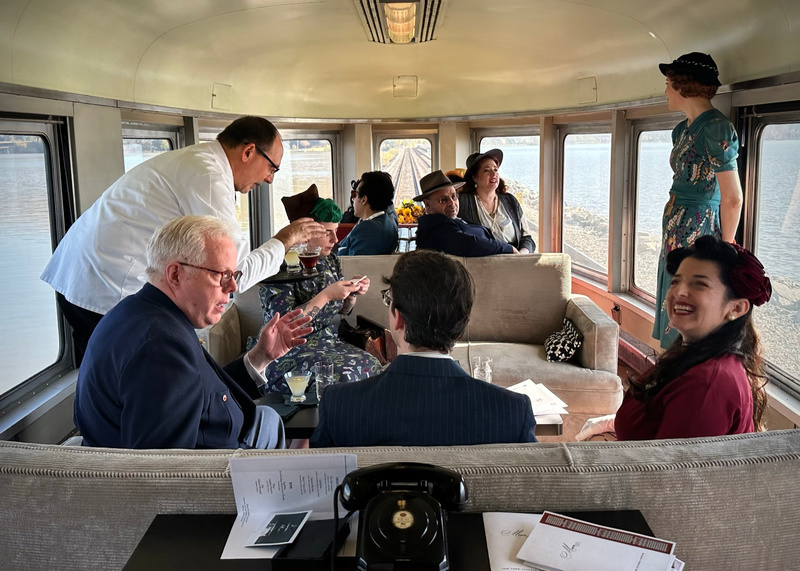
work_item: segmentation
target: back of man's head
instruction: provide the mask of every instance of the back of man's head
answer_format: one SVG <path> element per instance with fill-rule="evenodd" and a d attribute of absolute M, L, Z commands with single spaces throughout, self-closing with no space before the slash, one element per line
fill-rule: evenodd
<path fill-rule="evenodd" d="M 201 266 L 205 262 L 207 255 L 207 240 L 231 238 L 231 230 L 228 224 L 213 216 L 182 216 L 173 219 L 158 228 L 148 243 L 146 251 L 147 266 L 146 273 L 151 280 L 164 275 L 166 269 L 169 264 L 177 261 Z"/>
<path fill-rule="evenodd" d="M 391 277 L 382 279 L 391 289 L 392 308 L 401 314 L 405 322 L 405 340 L 412 347 L 449 352 L 464 332 L 469 321 L 474 297 L 474 285 L 471 275 L 460 262 L 441 253 L 428 250 L 417 250 L 401 255 L 396 263 Z"/>
<path fill-rule="evenodd" d="M 253 116 L 245 116 L 237 119 L 230 124 L 217 136 L 217 140 L 226 148 L 233 149 L 241 145 L 247 145 L 253 142 L 259 149 L 269 149 L 275 140 L 279 135 L 278 131 L 271 122 L 261 117 Z"/>
<path fill-rule="evenodd" d="M 358 189 L 358 196 L 366 196 L 370 209 L 376 212 L 384 211 L 391 203 L 394 198 L 395 191 L 391 177 L 388 173 L 380 171 L 367 172 L 362 175 Z"/>

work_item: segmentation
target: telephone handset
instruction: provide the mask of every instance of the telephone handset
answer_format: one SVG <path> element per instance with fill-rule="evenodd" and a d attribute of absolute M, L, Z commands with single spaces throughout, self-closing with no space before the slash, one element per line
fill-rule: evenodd
<path fill-rule="evenodd" d="M 405 569 L 446 571 L 450 567 L 447 550 L 446 515 L 441 508 L 454 511 L 463 509 L 468 499 L 466 486 L 461 476 L 456 472 L 428 464 L 416 463 L 390 463 L 357 470 L 347 475 L 342 483 L 342 505 L 349 510 L 362 510 L 359 522 L 357 550 L 357 567 L 359 571 Z"/>

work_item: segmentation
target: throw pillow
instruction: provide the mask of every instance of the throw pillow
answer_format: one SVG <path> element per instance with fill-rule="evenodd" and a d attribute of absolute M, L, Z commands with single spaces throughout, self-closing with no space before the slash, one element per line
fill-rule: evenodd
<path fill-rule="evenodd" d="M 583 337 L 571 320 L 565 318 L 563 322 L 564 326 L 561 330 L 552 334 L 546 339 L 545 344 L 546 357 L 548 362 L 561 361 L 567 361 L 573 356 L 582 343 Z"/>

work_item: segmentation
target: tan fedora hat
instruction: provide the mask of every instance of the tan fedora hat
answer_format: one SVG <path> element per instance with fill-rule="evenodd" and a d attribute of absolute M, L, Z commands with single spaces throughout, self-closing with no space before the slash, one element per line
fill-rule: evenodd
<path fill-rule="evenodd" d="M 440 169 L 425 176 L 420 179 L 419 184 L 421 194 L 413 198 L 414 201 L 421 201 L 440 189 L 452 186 L 455 190 L 461 187 L 466 183 L 462 182 L 452 182 Z"/>

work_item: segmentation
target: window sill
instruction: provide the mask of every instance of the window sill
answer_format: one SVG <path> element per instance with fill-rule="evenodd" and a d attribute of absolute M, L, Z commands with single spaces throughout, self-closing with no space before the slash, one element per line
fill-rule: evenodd
<path fill-rule="evenodd" d="M 20 403 L 15 407 L 9 407 L 0 418 L 0 440 L 9 440 L 22 431 L 66 399 L 74 394 L 78 375 L 77 369 L 73 369 L 50 383 L 35 394 Z"/>
<path fill-rule="evenodd" d="M 766 388 L 767 394 L 769 398 L 769 406 L 788 420 L 795 425 L 800 425 L 800 401 L 799 401 L 772 383 L 769 383 Z"/>

